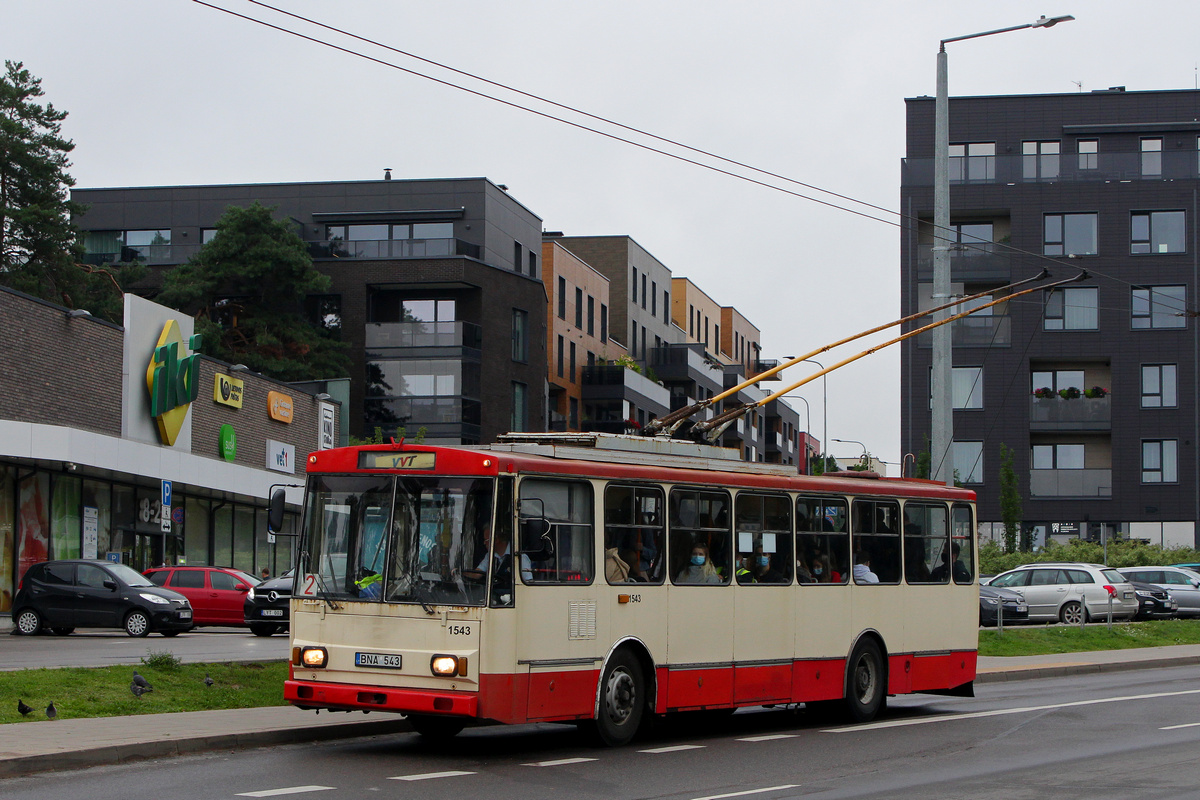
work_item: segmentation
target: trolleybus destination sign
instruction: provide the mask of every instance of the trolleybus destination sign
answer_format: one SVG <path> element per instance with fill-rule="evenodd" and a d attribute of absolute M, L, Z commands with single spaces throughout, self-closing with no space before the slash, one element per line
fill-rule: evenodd
<path fill-rule="evenodd" d="M 359 452 L 359 469 L 425 470 L 431 470 L 435 468 L 436 455 L 433 453 Z"/>

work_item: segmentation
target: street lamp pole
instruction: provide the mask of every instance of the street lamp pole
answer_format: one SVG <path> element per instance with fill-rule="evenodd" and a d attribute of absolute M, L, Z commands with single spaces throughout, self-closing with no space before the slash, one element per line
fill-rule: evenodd
<path fill-rule="evenodd" d="M 857 444 L 862 447 L 863 451 L 862 458 L 863 466 L 870 468 L 869 452 L 865 444 L 862 442 L 855 440 L 848 440 L 835 438 L 831 440 L 833 441 L 841 443 L 848 443 Z"/>
<path fill-rule="evenodd" d="M 806 424 L 804 430 L 806 437 L 811 431 L 811 409 L 807 399 L 799 395 L 783 395 L 779 400 L 792 399 L 799 399 L 804 403 L 806 410 Z M 807 450 L 807 444 L 804 449 L 803 457 L 804 461 L 804 470 L 806 474 L 809 469 Z"/>
<path fill-rule="evenodd" d="M 822 406 L 823 418 L 823 429 L 821 450 L 822 466 L 822 473 L 827 465 L 827 458 L 828 440 L 827 435 L 828 431 L 827 424 L 828 419 L 827 414 L 828 397 L 827 394 L 827 373 L 822 375 L 822 386 L 823 402 Z M 810 358 L 804 360 L 805 362 L 814 363 L 822 370 L 826 369 L 819 361 Z"/>
<path fill-rule="evenodd" d="M 937 60 L 935 111 L 933 301 L 936 306 L 948 302 L 952 295 L 950 261 L 950 248 L 953 244 L 950 228 L 949 162 L 948 68 L 945 44 L 1029 28 L 1049 27 L 1075 18 L 1069 15 L 1048 18 L 1044 15 L 1034 22 L 941 40 Z M 932 398 L 931 440 L 930 448 L 932 477 L 952 487 L 954 480 L 953 450 L 952 345 L 951 326 L 943 324 L 933 329 L 931 390 Z M 950 308 L 935 313 L 934 322 L 944 321 L 951 313 Z"/>

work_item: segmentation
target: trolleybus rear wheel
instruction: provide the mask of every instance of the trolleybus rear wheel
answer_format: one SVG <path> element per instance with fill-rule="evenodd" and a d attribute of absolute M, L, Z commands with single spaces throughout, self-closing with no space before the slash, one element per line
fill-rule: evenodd
<path fill-rule="evenodd" d="M 610 746 L 620 746 L 630 742 L 638 730 L 643 716 L 645 703 L 645 682 L 641 666 L 636 658 L 625 649 L 614 654 L 605 669 L 601 680 L 598 713 L 594 726 L 596 735 L 602 744 Z"/>
<path fill-rule="evenodd" d="M 883 706 L 886 698 L 886 674 L 882 654 L 878 644 L 873 639 L 865 638 L 855 648 L 848 664 L 846 687 L 846 702 L 850 715 L 855 722 L 866 722 L 872 720 Z"/>
<path fill-rule="evenodd" d="M 414 730 L 424 738 L 433 741 L 449 739 L 457 735 L 465 726 L 465 722 L 458 718 L 416 714 L 409 714 L 407 717 Z"/>

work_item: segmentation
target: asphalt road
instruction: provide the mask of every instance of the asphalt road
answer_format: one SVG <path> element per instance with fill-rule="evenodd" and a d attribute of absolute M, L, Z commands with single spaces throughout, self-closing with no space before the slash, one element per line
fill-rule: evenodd
<path fill-rule="evenodd" d="M 24 636 L 6 635 L 0 641 L 3 656 L 0 660 L 0 670 L 51 667 L 104 666 L 115 664 L 138 664 L 148 651 L 159 652 L 168 651 L 186 662 L 257 661 L 286 659 L 289 654 L 289 637 L 285 634 L 259 638 L 244 628 L 209 628 L 205 627 L 170 638 L 153 633 L 144 638 L 132 638 L 118 630 L 81 629 L 66 637 L 52 635 Z"/>
<path fill-rule="evenodd" d="M 828 725 L 803 711 L 767 710 L 720 718 L 684 717 L 623 749 L 594 749 L 571 727 L 548 725 L 470 729 L 445 745 L 430 745 L 414 733 L 187 757 L 5 780 L 0 793 L 10 800 L 80 796 L 95 800 L 168 797 L 175 800 L 247 797 L 419 797 L 423 800 L 460 800 L 464 798 L 658 798 L 684 800 L 731 798 L 982 798 L 1135 797 L 1142 800 L 1196 796 L 1200 778 L 1200 666 L 983 685 L 977 698 L 906 697 L 894 700 L 876 723 L 857 726 Z"/>

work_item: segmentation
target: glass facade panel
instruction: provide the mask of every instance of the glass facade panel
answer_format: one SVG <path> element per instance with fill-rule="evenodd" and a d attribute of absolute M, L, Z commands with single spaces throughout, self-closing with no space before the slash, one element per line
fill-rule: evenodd
<path fill-rule="evenodd" d="M 15 542 L 14 527 L 16 505 L 14 495 L 14 472 L 8 467 L 0 464 L 0 613 L 12 610 L 12 599 L 15 592 L 14 580 L 15 559 L 14 546 Z"/>
<path fill-rule="evenodd" d="M 202 565 L 210 563 L 208 550 L 210 527 L 210 501 L 188 496 L 185 500 L 185 530 L 184 563 L 194 565 Z"/>
<path fill-rule="evenodd" d="M 213 558 L 211 564 L 218 566 L 231 566 L 233 561 L 233 527 L 234 515 L 232 506 L 222 503 L 212 512 L 213 537 Z"/>
<path fill-rule="evenodd" d="M 32 564 L 47 560 L 50 556 L 50 544 L 49 505 L 50 497 L 49 474 L 42 472 L 38 472 L 20 481 L 19 488 L 19 504 L 17 517 L 18 557 L 18 581 Z"/>
<path fill-rule="evenodd" d="M 252 572 L 254 568 L 255 516 L 253 507 L 238 505 L 234 507 L 235 524 L 234 529 L 233 568 L 248 572 Z"/>
<path fill-rule="evenodd" d="M 51 537 L 53 558 L 58 559 L 80 558 L 81 550 L 81 495 L 82 483 L 79 478 L 65 475 L 55 476 L 51 514 Z"/>
<path fill-rule="evenodd" d="M 983 483 L 983 476 L 982 441 L 953 441 L 953 448 L 954 468 L 959 480 L 965 484 Z"/>

